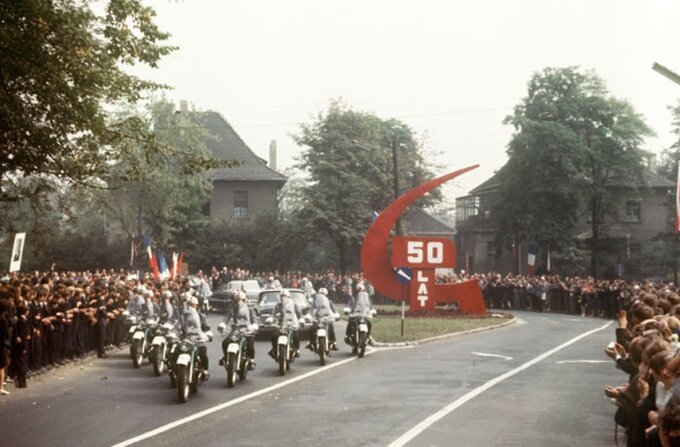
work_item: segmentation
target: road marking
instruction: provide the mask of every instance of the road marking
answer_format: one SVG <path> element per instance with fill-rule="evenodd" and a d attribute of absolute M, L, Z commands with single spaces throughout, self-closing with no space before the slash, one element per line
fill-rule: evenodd
<path fill-rule="evenodd" d="M 611 360 L 560 360 L 562 361 L 557 361 L 554 363 L 560 364 L 581 363 L 595 364 L 600 363 L 611 363 Z"/>
<path fill-rule="evenodd" d="M 614 321 L 611 321 L 601 327 L 584 333 L 560 345 L 509 371 L 487 382 L 471 391 L 422 421 L 391 443 L 388 447 L 401 447 L 405 445 L 436 422 L 475 397 L 499 383 L 536 364 L 549 356 L 594 333 L 602 330 L 611 325 Z"/>
<path fill-rule="evenodd" d="M 514 358 L 497 354 L 486 353 L 476 352 L 472 352 L 472 354 L 484 357 L 489 357 L 500 358 L 506 360 L 511 360 Z"/>
<path fill-rule="evenodd" d="M 216 412 L 281 388 L 341 365 L 356 360 L 358 357 L 350 357 L 350 358 L 327 365 L 304 374 L 298 377 L 292 378 L 271 386 L 204 410 L 187 417 L 180 419 L 119 443 L 113 445 L 112 447 L 125 447 L 131 445 L 158 435 L 182 425 L 188 423 Z M 366 355 L 378 351 L 367 352 Z"/>

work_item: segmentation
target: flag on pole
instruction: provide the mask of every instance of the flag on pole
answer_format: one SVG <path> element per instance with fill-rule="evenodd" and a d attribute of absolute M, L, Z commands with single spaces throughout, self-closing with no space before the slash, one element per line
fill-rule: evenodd
<path fill-rule="evenodd" d="M 676 200 L 675 221 L 675 230 L 676 236 L 680 231 L 680 162 L 678 165 L 678 177 L 676 187 Z"/>
<path fill-rule="evenodd" d="M 531 244 L 528 246 L 527 263 L 527 271 L 528 275 L 533 275 L 535 268 L 538 251 L 538 246 Z"/>
<path fill-rule="evenodd" d="M 132 239 L 131 242 L 130 264 L 130 267 L 132 267 L 134 262 L 134 259 L 136 255 L 137 247 L 137 243 L 136 245 L 134 239 Z"/>
<path fill-rule="evenodd" d="M 160 279 L 166 279 L 170 276 L 170 272 L 166 261 L 164 255 L 162 251 L 159 251 L 158 262 L 159 260 L 158 266 L 159 264 L 159 275 Z"/>
<path fill-rule="evenodd" d="M 177 273 L 178 253 L 174 252 L 172 253 L 171 268 L 171 277 L 173 280 L 176 279 Z"/>

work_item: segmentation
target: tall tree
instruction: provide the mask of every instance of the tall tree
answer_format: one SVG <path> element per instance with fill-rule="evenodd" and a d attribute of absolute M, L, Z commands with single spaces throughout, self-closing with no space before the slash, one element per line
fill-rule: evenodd
<path fill-rule="evenodd" d="M 544 250 L 572 249 L 574 241 L 572 231 L 580 210 L 587 209 L 590 223 L 591 274 L 596 276 L 597 272 L 603 218 L 607 211 L 612 185 L 634 188 L 644 183 L 643 172 L 644 151 L 640 149 L 643 137 L 652 133 L 629 103 L 610 96 L 602 80 L 591 71 L 582 71 L 575 67 L 547 68 L 533 76 L 528 85 L 528 94 L 505 121 L 516 129 L 508 147 L 509 161 L 499 173 L 503 186 L 500 199 L 494 212 L 496 219 L 500 222 L 499 241 L 507 245 L 527 240 L 536 241 Z"/>
<path fill-rule="evenodd" d="M 304 147 L 298 166 L 307 172 L 308 180 L 301 193 L 300 222 L 306 222 L 309 236 L 322 236 L 331 239 L 337 248 L 340 268 L 343 272 L 351 259 L 356 259 L 359 245 L 370 222 L 369 218 L 372 212 L 382 210 L 393 198 L 393 182 L 391 144 L 395 144 L 399 153 L 398 175 L 402 185 L 401 192 L 433 176 L 425 164 L 420 148 L 411 129 L 405 124 L 393 119 L 384 120 L 372 114 L 351 110 L 338 101 L 333 101 L 326 112 L 320 113 L 312 123 L 301 126 L 300 132 L 295 138 L 296 142 Z M 424 205 L 439 200 L 441 195 L 437 191 L 426 198 Z"/>
<path fill-rule="evenodd" d="M 143 121 L 129 115 L 124 119 L 111 119 L 109 111 L 136 102 L 147 92 L 159 89 L 161 85 L 143 80 L 124 71 L 124 67 L 141 63 L 155 68 L 161 57 L 175 49 L 164 43 L 170 35 L 160 31 L 153 21 L 156 12 L 138 0 L 109 0 L 103 3 L 92 0 L 23 0 L 0 2 L 0 140 L 0 201 L 15 201 L 69 184 L 100 185 L 99 179 L 110 180 L 110 164 L 119 162 L 129 156 L 121 142 L 133 140 L 144 145 L 147 152 L 164 153 L 167 148 L 156 142 Z M 129 171 L 116 173 L 129 179 L 138 177 L 140 170 L 128 160 Z"/>
<path fill-rule="evenodd" d="M 207 201 L 212 185 L 207 171 L 197 172 L 191 164 L 194 160 L 203 159 L 208 160 L 211 156 L 203 142 L 212 137 L 201 124 L 201 114 L 193 112 L 176 113 L 172 102 L 158 101 L 148 105 L 147 131 L 154 134 L 156 140 L 171 150 L 171 155 L 146 151 L 146 146 L 137 144 L 131 139 L 126 147 L 127 158 L 111 168 L 111 179 L 107 189 L 93 194 L 96 204 L 117 224 L 124 234 L 131 238 L 147 233 L 151 235 L 156 246 L 172 249 L 183 249 L 182 242 L 188 234 L 200 234 L 199 229 L 209 224 L 203 215 L 203 208 Z M 137 169 L 136 180 L 129 180 L 124 176 L 117 176 L 118 172 L 128 172 L 132 169 Z"/>

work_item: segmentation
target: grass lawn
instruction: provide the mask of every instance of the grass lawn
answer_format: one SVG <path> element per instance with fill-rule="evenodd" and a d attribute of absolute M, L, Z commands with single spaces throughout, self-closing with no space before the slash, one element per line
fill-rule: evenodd
<path fill-rule="evenodd" d="M 376 342 L 392 343 L 397 342 L 413 341 L 450 333 L 463 331 L 495 325 L 508 321 L 508 318 L 466 318 L 462 317 L 458 318 L 424 317 L 406 317 L 404 323 L 404 337 L 400 335 L 401 321 L 400 317 L 384 316 L 379 316 L 372 320 L 372 336 Z"/>

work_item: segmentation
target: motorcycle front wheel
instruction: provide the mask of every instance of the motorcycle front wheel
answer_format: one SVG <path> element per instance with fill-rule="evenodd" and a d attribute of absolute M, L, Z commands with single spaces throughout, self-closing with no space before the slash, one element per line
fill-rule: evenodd
<path fill-rule="evenodd" d="M 235 382 L 237 373 L 236 368 L 236 357 L 233 353 L 229 353 L 227 359 L 227 367 L 226 365 L 227 373 L 227 387 L 230 388 L 234 387 Z"/>
<path fill-rule="evenodd" d="M 184 403 L 187 402 L 190 392 L 190 385 L 189 370 L 187 366 L 183 365 L 179 365 L 176 370 L 178 395 L 180 403 Z"/>
<path fill-rule="evenodd" d="M 286 346 L 282 345 L 279 345 L 278 350 L 278 354 L 279 372 L 280 376 L 285 376 L 286 367 L 287 359 L 286 350 Z"/>
<path fill-rule="evenodd" d="M 142 364 L 143 360 L 143 344 L 142 340 L 136 340 L 132 346 L 133 356 L 133 366 L 136 368 L 140 368 Z"/>
<path fill-rule="evenodd" d="M 319 337 L 318 340 L 317 345 L 317 349 L 320 361 L 321 366 L 324 366 L 326 363 L 326 341 L 325 337 Z"/>
<path fill-rule="evenodd" d="M 160 376 L 164 373 L 165 369 L 165 363 L 164 359 L 165 355 L 165 345 L 161 345 L 156 348 L 155 353 L 153 357 L 153 369 L 155 376 Z"/>
<path fill-rule="evenodd" d="M 358 345 L 358 349 L 357 354 L 359 358 L 363 358 L 365 354 L 366 347 L 367 341 L 367 333 L 363 332 L 361 332 L 359 336 Z"/>

